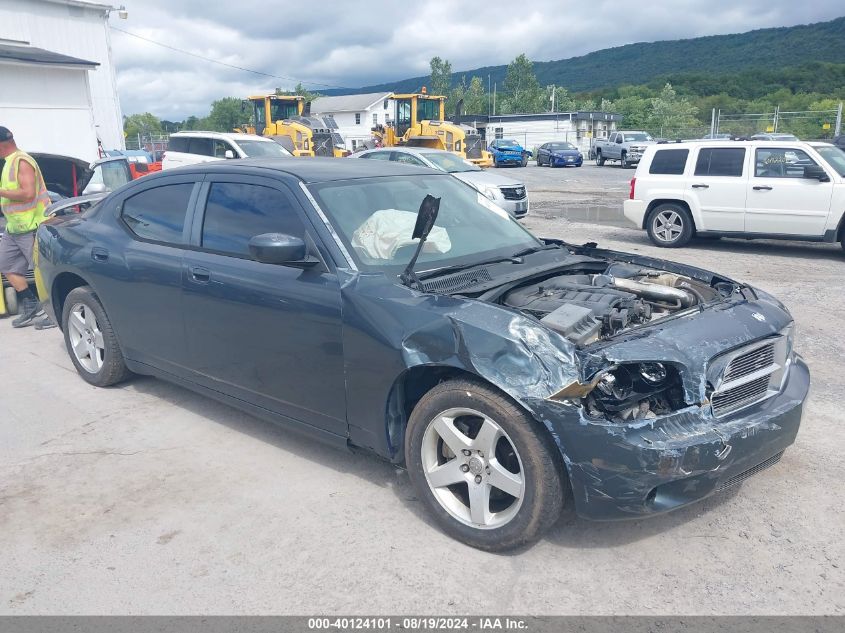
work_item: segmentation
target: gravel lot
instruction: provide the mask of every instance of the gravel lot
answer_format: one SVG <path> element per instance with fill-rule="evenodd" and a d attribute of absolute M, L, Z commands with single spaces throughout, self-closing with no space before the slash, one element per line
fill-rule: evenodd
<path fill-rule="evenodd" d="M 140 377 L 119 388 L 95 389 L 76 377 L 58 331 L 13 330 L 8 320 L 0 322 L 0 342 L 5 394 L 0 409 L 0 614 L 311 614 L 315 613 L 632 614 L 845 614 L 845 559 L 842 536 L 845 427 L 842 422 L 845 298 L 842 294 L 843 256 L 838 246 L 732 240 L 700 242 L 673 252 L 652 247 L 643 233 L 626 227 L 618 214 L 633 171 L 587 165 L 579 169 L 523 168 L 506 172 L 524 179 L 532 195 L 532 214 L 524 223 L 539 234 L 671 258 L 734 276 L 774 293 L 792 310 L 798 324 L 797 347 L 811 366 L 814 386 L 797 442 L 778 464 L 727 495 L 651 520 L 596 524 L 566 516 L 538 545 L 507 555 L 484 554 L 447 538 L 429 520 L 403 472 L 373 458 L 336 451 L 265 424 L 235 410 L 160 381 Z"/>

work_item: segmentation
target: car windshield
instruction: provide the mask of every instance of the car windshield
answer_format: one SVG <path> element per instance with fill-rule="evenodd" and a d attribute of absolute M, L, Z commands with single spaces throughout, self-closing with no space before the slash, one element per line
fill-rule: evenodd
<path fill-rule="evenodd" d="M 837 147 L 831 146 L 817 146 L 815 149 L 827 164 L 831 166 L 839 175 L 845 177 L 845 151 Z"/>
<path fill-rule="evenodd" d="M 541 247 L 542 243 L 505 212 L 468 185 L 450 176 L 434 174 L 367 178 L 311 184 L 309 189 L 360 270 L 399 274 L 411 260 L 417 241 L 411 238 L 420 204 L 427 194 L 441 199 L 439 214 L 415 268 L 419 272 L 450 266 L 469 265 L 511 255 L 527 248 Z"/>
<path fill-rule="evenodd" d="M 496 146 L 501 148 L 504 147 L 517 147 L 518 145 L 515 141 L 511 140 L 499 140 L 497 141 L 496 142 Z"/>
<path fill-rule="evenodd" d="M 246 140 L 238 140 L 236 141 L 247 157 L 287 157 L 291 156 L 290 152 L 276 142 L 272 141 Z"/>
<path fill-rule="evenodd" d="M 624 139 L 626 142 L 633 141 L 652 141 L 653 139 L 651 136 L 645 133 L 639 132 L 634 133 L 630 132 L 626 132 L 624 135 Z"/>
<path fill-rule="evenodd" d="M 555 143 L 551 143 L 548 148 L 553 151 L 556 150 L 574 150 L 578 149 L 572 144 L 567 142 L 559 142 Z"/>
<path fill-rule="evenodd" d="M 421 155 L 439 169 L 451 173 L 457 173 L 475 171 L 481 171 L 481 168 L 463 159 L 456 155 L 449 152 L 428 152 Z"/>

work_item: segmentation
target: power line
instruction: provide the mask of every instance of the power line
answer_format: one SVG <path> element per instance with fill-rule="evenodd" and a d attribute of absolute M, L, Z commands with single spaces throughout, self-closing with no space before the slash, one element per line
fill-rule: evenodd
<path fill-rule="evenodd" d="M 242 67 L 206 57 L 192 52 L 159 42 L 112 25 L 111 29 L 170 50 L 194 57 L 205 61 L 238 70 L 272 78 L 317 86 L 346 90 L 354 90 L 356 89 L 324 83 L 303 80 L 291 77 L 275 75 L 273 74 Z"/>

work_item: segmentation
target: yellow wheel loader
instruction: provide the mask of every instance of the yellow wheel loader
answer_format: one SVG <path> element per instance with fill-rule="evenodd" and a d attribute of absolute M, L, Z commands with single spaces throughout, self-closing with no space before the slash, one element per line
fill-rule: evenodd
<path fill-rule="evenodd" d="M 393 122 L 385 126 L 376 126 L 373 130 L 373 136 L 377 144 L 387 147 L 403 145 L 411 147 L 426 147 L 450 151 L 473 163 L 482 167 L 490 167 L 493 163 L 491 154 L 485 149 L 483 140 L 475 127 L 445 120 L 445 96 L 428 95 L 424 86 L 419 93 L 393 95 L 394 103 Z"/>
<path fill-rule="evenodd" d="M 243 102 L 245 108 L 251 108 L 254 124 L 242 126 L 234 131 L 245 133 L 257 134 L 273 139 L 287 149 L 295 156 L 312 157 L 316 156 L 343 157 L 349 154 L 331 116 L 316 117 L 310 115 L 310 103 L 306 103 L 304 97 L 296 95 L 274 95 L 252 96 Z"/>

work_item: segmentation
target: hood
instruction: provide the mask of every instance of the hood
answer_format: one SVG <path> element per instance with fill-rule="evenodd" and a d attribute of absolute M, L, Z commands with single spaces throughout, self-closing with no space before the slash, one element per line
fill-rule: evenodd
<path fill-rule="evenodd" d="M 468 172 L 462 172 L 451 174 L 455 177 L 475 187 L 482 186 L 493 186 L 497 187 L 506 186 L 523 186 L 523 183 L 515 179 L 487 171 L 470 171 Z"/>
<path fill-rule="evenodd" d="M 576 149 L 559 149 L 557 150 L 551 150 L 550 153 L 554 155 L 560 155 L 567 156 L 569 155 L 576 156 L 580 154 L 580 150 Z"/>
<path fill-rule="evenodd" d="M 48 190 L 59 194 L 64 197 L 72 197 L 81 193 L 85 188 L 93 176 L 93 172 L 88 161 L 68 156 L 34 152 L 30 154 L 36 161 L 43 175 Z M 74 189 L 74 175 L 76 183 L 76 189 Z"/>
<path fill-rule="evenodd" d="M 512 152 L 521 153 L 525 150 L 520 146 L 513 146 L 509 147 L 492 147 L 490 151 L 508 152 Z"/>

